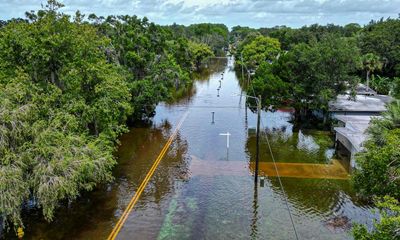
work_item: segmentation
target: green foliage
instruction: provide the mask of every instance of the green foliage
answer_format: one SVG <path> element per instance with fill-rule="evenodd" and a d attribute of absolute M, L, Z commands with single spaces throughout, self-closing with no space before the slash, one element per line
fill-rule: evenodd
<path fill-rule="evenodd" d="M 258 32 L 249 32 L 243 40 L 241 40 L 235 44 L 233 44 L 233 49 L 235 56 L 235 60 L 236 66 L 242 65 L 241 58 L 241 54 L 243 51 L 244 47 L 248 45 L 252 42 L 258 37 L 262 35 Z"/>
<path fill-rule="evenodd" d="M 238 26 L 234 26 L 230 32 L 229 36 L 229 40 L 230 44 L 234 44 L 235 45 L 240 42 L 244 40 L 249 34 L 257 33 L 259 32 L 255 29 L 254 29 L 247 27 Z"/>
<path fill-rule="evenodd" d="M 157 102 L 168 99 L 174 92 L 188 87 L 191 82 L 189 76 L 194 64 L 202 61 L 212 53 L 208 47 L 203 44 L 191 43 L 185 37 L 177 38 L 167 29 L 149 22 L 146 18 L 140 19 L 128 16 L 110 16 L 106 18 L 91 14 L 89 18 L 91 24 L 84 21 L 84 15 L 77 12 L 73 18 L 58 11 L 63 5 L 54 0 L 50 0 L 43 10 L 27 12 L 27 20 L 13 20 L 3 24 L 0 28 L 0 97 L 0 218 L 7 223 L 16 227 L 23 225 L 20 214 L 23 207 L 27 202 L 41 210 L 45 219 L 51 221 L 59 204 L 74 200 L 84 191 L 90 191 L 98 185 L 112 180 L 111 170 L 116 163 L 112 153 L 118 136 L 126 130 L 127 118 L 140 119 L 152 116 Z"/>
<path fill-rule="evenodd" d="M 382 118 L 373 120 L 371 125 L 368 130 L 370 138 L 365 145 L 365 151 L 358 154 L 356 159 L 358 166 L 353 175 L 353 181 L 356 188 L 363 196 L 369 197 L 374 196 L 379 198 L 384 197 L 384 201 L 378 201 L 377 205 L 381 210 L 381 218 L 380 222 L 376 222 L 372 231 L 369 233 L 365 226 L 357 225 L 353 228 L 353 233 L 356 239 L 397 239 L 400 235 L 400 206 L 397 200 L 400 199 L 400 155 L 398 150 L 400 146 L 400 101 L 398 100 L 388 105 L 388 111 L 384 113 Z"/>
<path fill-rule="evenodd" d="M 375 70 L 379 70 L 382 68 L 382 64 L 380 60 L 379 56 L 376 55 L 372 53 L 367 53 L 361 57 L 362 64 L 365 71 L 373 73 Z"/>
<path fill-rule="evenodd" d="M 393 78 L 392 90 L 391 95 L 395 97 L 396 99 L 400 99 L 400 77 L 397 77 Z"/>
<path fill-rule="evenodd" d="M 381 75 L 383 76 L 392 78 L 400 74 L 400 51 L 398 47 L 400 42 L 400 18 L 394 19 L 389 18 L 385 20 L 383 19 L 376 21 L 372 21 L 364 27 L 362 27 L 358 24 L 352 23 L 342 26 L 330 24 L 324 26 L 316 24 L 295 29 L 284 26 L 278 26 L 270 28 L 263 28 L 256 30 L 263 35 L 279 39 L 283 50 L 290 50 L 296 45 L 302 43 L 309 44 L 321 41 L 328 35 L 334 34 L 339 37 L 353 37 L 357 38 L 357 44 L 361 50 L 362 54 L 366 54 L 371 53 L 379 57 L 383 65 Z"/>
<path fill-rule="evenodd" d="M 353 228 L 353 235 L 356 240 L 383 240 L 400 239 L 400 206 L 398 201 L 390 197 L 386 196 L 382 199 L 377 201 L 377 205 L 380 210 L 381 218 L 379 222 L 375 222 L 373 230 L 370 233 L 365 226 L 357 224 Z"/>
<path fill-rule="evenodd" d="M 353 75 L 357 69 L 357 65 L 359 56 L 359 51 L 352 39 L 342 38 L 338 38 L 331 34 L 319 42 L 315 42 L 311 44 L 299 44 L 294 46 L 292 50 L 280 56 L 279 59 L 272 64 L 272 73 L 276 76 L 275 79 L 279 79 L 277 84 L 282 86 L 281 80 L 287 88 L 287 90 L 277 92 L 275 99 L 281 99 L 281 103 L 274 103 L 278 105 L 289 104 L 295 108 L 297 114 L 305 114 L 311 110 L 322 110 L 326 112 L 328 107 L 328 102 L 346 89 L 347 85 L 353 86 L 357 83 L 357 79 Z M 263 78 L 262 73 L 256 72 L 255 78 Z"/>
<path fill-rule="evenodd" d="M 252 85 L 255 92 L 261 95 L 262 100 L 264 106 L 273 106 L 278 107 L 282 105 L 288 98 L 289 100 L 289 95 L 288 91 L 290 86 L 285 82 L 281 80 L 279 76 L 273 73 L 273 66 L 267 62 L 263 62 L 257 70 L 256 73 L 256 77 L 252 81 Z"/>
<path fill-rule="evenodd" d="M 247 45 L 245 45 L 241 53 L 243 57 L 243 61 L 247 68 L 255 70 L 261 64 L 265 62 L 269 62 L 270 63 L 275 60 L 278 56 L 280 52 L 280 45 L 279 40 L 267 37 L 259 36 L 252 41 Z"/>
<path fill-rule="evenodd" d="M 372 53 L 368 53 L 364 55 L 361 58 L 362 69 L 366 72 L 366 81 L 368 88 L 369 86 L 370 76 L 374 77 L 373 73 L 377 70 L 381 70 L 382 68 L 382 64 L 380 60 L 379 56 L 376 55 Z"/>
<path fill-rule="evenodd" d="M 395 80 L 387 77 L 383 77 L 378 75 L 377 76 L 373 76 L 370 82 L 370 87 L 376 91 L 377 91 L 378 94 L 382 94 L 387 95 L 394 91 L 395 86 L 393 85 L 396 83 L 392 82 Z"/>
<path fill-rule="evenodd" d="M 390 19 L 377 21 L 371 21 L 371 23 L 363 28 L 363 29 L 360 33 L 358 42 L 363 54 L 372 53 L 378 56 L 382 59 L 383 64 L 382 75 L 390 77 L 398 76 L 400 73 L 400 48 L 398 47 L 400 44 L 400 18 L 396 19 Z"/>
<path fill-rule="evenodd" d="M 223 24 L 201 23 L 199 24 L 193 24 L 187 27 L 180 25 L 174 24 L 168 27 L 174 34 L 175 36 L 180 37 L 185 37 L 189 39 L 194 42 L 201 43 L 208 45 L 216 56 L 221 56 L 225 55 L 225 50 L 228 46 L 228 39 L 229 31 L 227 27 Z"/>
<path fill-rule="evenodd" d="M 204 51 L 209 49 L 205 44 L 194 44 L 183 36 L 178 36 L 169 27 L 162 27 L 153 23 L 149 23 L 146 18 L 140 19 L 135 16 L 120 16 L 98 17 L 93 14 L 89 18 L 97 27 L 100 32 L 111 39 L 111 43 L 114 48 L 107 48 L 107 53 L 108 59 L 121 65 L 129 72 L 127 79 L 130 95 L 132 96 L 130 104 L 133 109 L 133 114 L 129 117 L 134 120 L 151 117 L 154 115 L 154 109 L 158 102 L 171 98 L 171 93 L 179 89 L 183 89 L 190 85 L 189 75 L 193 70 L 195 66 L 200 64 L 207 56 L 199 54 L 200 50 Z"/>
<path fill-rule="evenodd" d="M 307 41 L 291 46 L 291 50 L 284 52 L 280 50 L 280 44 L 277 39 L 261 36 L 256 32 L 250 32 L 243 41 L 238 44 L 236 55 L 237 59 L 236 63 L 238 67 L 243 64 L 248 69 L 256 71 L 252 84 L 255 89 L 257 95 L 261 94 L 264 100 L 265 107 L 272 106 L 290 105 L 296 109 L 296 117 L 309 114 L 311 110 L 321 110 L 326 114 L 328 110 L 328 102 L 349 88 L 354 89 L 358 82 L 357 71 L 359 67 L 360 52 L 354 38 L 347 38 L 336 35 L 323 32 L 317 41 L 313 40 Z M 279 30 L 291 31 L 285 28 L 279 28 Z M 240 60 L 243 55 L 243 62 Z"/>
<path fill-rule="evenodd" d="M 375 119 L 369 129 L 371 137 L 365 144 L 365 151 L 361 153 L 357 156 L 357 164 L 359 165 L 359 169 L 355 171 L 353 179 L 356 187 L 360 193 L 366 196 L 375 195 L 380 196 L 389 195 L 398 199 L 400 198 L 400 156 L 398 151 L 400 140 L 400 102 L 397 101 L 388 106 L 388 111 L 384 114 L 382 119 Z"/>
<path fill-rule="evenodd" d="M 205 44 L 192 42 L 189 42 L 189 46 L 191 58 L 194 59 L 194 62 L 197 69 L 199 69 L 200 66 L 202 62 L 210 57 L 214 56 L 214 54 L 210 48 Z"/>
<path fill-rule="evenodd" d="M 97 138 L 84 133 L 79 133 L 79 118 L 75 115 L 71 114 L 60 108 L 49 108 L 60 95 L 60 91 L 51 87 L 43 91 L 38 84 L 33 83 L 26 74 L 20 73 L 7 84 L 1 84 L 0 103 L 0 160 L 0 213 L 4 220 L 8 220 L 16 226 L 22 224 L 20 216 L 21 207 L 29 198 L 34 197 L 34 204 L 41 208 L 46 219 L 51 220 L 54 214 L 54 210 L 61 199 L 71 200 L 77 197 L 82 190 L 90 190 L 98 183 L 112 180 L 111 169 L 115 163 L 112 153 L 113 147 L 107 136 L 103 133 Z"/>
<path fill-rule="evenodd" d="M 298 29 L 293 29 L 289 27 L 283 26 L 278 26 L 271 28 L 262 28 L 258 30 L 262 35 L 271 37 L 279 39 L 281 43 L 283 50 L 290 50 L 296 45 L 302 43 L 311 44 L 309 43 L 320 41 L 324 39 L 328 35 L 334 34 L 340 37 L 351 37 L 356 35 L 362 28 L 357 24 L 349 24 L 343 27 L 341 26 L 330 24 L 324 26 L 317 24 L 313 24 L 309 26 L 304 26 Z"/>
<path fill-rule="evenodd" d="M 357 158 L 357 163 L 360 169 L 355 171 L 353 176 L 355 185 L 359 192 L 365 196 L 374 195 L 380 196 L 389 195 L 400 199 L 400 157 L 398 149 L 399 149 L 400 137 L 400 129 L 394 129 L 392 130 L 386 130 L 374 139 L 369 140 L 365 145 L 366 151 L 359 154 Z"/>
<path fill-rule="evenodd" d="M 22 225 L 20 214 L 23 204 L 33 197 L 33 205 L 41 208 L 46 219 L 51 220 L 55 209 L 61 200 L 72 200 L 79 196 L 79 192 L 93 189 L 97 184 L 112 180 L 111 169 L 115 163 L 113 155 L 113 142 L 124 127 L 125 120 L 130 111 L 128 87 L 120 70 L 117 66 L 107 63 L 103 48 L 110 43 L 107 39 L 97 35 L 95 28 L 78 21 L 71 22 L 69 16 L 56 12 L 61 5 L 55 2 L 50 1 L 46 9 L 39 11 L 37 15 L 30 14 L 36 20 L 32 22 L 12 22 L 0 30 L 0 58 L 3 60 L 0 65 L 0 124 L 1 128 L 0 133 L 0 212 L 3 219 L 15 225 Z"/>

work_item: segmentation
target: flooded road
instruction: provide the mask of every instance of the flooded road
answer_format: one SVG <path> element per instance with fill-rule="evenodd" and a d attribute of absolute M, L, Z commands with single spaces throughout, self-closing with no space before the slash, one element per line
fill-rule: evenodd
<path fill-rule="evenodd" d="M 300 239 L 352 239 L 349 230 L 352 222 L 371 224 L 374 216 L 371 208 L 357 199 L 349 181 L 349 169 L 347 161 L 334 158 L 333 140 L 329 132 L 310 130 L 301 130 L 294 132 L 289 109 L 262 113 L 263 131 L 267 133 L 276 164 L 274 164 L 265 138 L 261 138 L 260 169 L 266 177 L 263 187 L 254 183 L 253 170 L 256 148 L 255 126 L 257 116 L 245 107 L 245 97 L 233 67 L 234 59 L 214 59 L 208 64 L 209 68 L 199 75 L 189 95 L 171 104 L 161 104 L 156 108 L 157 113 L 151 123 L 133 128 L 121 138 L 121 145 L 117 153 L 118 165 L 115 170 L 115 182 L 91 193 L 86 194 L 73 203 L 61 208 L 53 223 L 45 223 L 37 210 L 29 210 L 25 213 L 26 239 L 106 239 L 109 235 L 181 118 L 187 115 L 170 147 L 120 231 L 116 239 L 295 239 L 295 228 Z M 219 135 L 230 132 L 230 145 L 228 150 L 226 136 Z M 281 176 L 284 193 L 279 183 L 277 175 Z M 288 206 L 293 219 L 294 228 L 290 219 Z M 212 121 L 212 111 L 215 117 Z M 286 205 L 285 193 L 288 201 Z"/>

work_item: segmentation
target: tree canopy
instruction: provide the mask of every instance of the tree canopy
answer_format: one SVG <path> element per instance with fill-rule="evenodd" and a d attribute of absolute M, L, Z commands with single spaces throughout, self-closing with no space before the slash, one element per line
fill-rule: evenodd
<path fill-rule="evenodd" d="M 261 94 L 265 107 L 273 105 L 277 107 L 284 105 L 289 105 L 295 108 L 297 116 L 301 116 L 312 110 L 323 109 L 326 113 L 329 101 L 345 91 L 349 85 L 354 87 L 357 82 L 356 74 L 359 58 L 359 51 L 353 39 L 339 38 L 335 35 L 327 35 L 323 40 L 309 44 L 302 43 L 295 46 L 289 51 L 280 55 L 279 58 L 268 60 L 265 59 L 256 72 L 252 84 L 257 94 Z M 245 62 L 247 65 L 254 66 L 250 61 Z M 248 48 L 256 45 L 248 44 Z"/>
<path fill-rule="evenodd" d="M 398 201 L 400 198 L 400 156 L 398 150 L 400 146 L 400 102 L 397 100 L 388 106 L 388 111 L 384 113 L 383 118 L 374 120 L 368 130 L 370 138 L 365 144 L 365 151 L 359 153 L 356 159 L 358 166 L 353 175 L 354 186 L 362 196 L 369 198 L 373 198 L 380 210 L 381 216 L 380 222 L 375 222 L 373 230 L 369 232 L 366 227 L 361 225 L 356 225 L 353 231 L 355 239 L 397 239 L 400 235 L 400 206 Z"/>
<path fill-rule="evenodd" d="M 60 12 L 63 4 L 53 0 L 49 0 L 43 10 L 27 12 L 25 20 L 16 19 L 1 23 L 0 32 L 0 219 L 14 228 L 22 226 L 21 211 L 26 203 L 41 210 L 45 219 L 51 221 L 59 204 L 74 200 L 84 191 L 91 190 L 99 184 L 112 181 L 112 168 L 116 163 L 113 153 L 118 136 L 127 130 L 126 124 L 129 119 L 133 120 L 151 117 L 158 102 L 169 99 L 174 93 L 191 85 L 190 74 L 213 53 L 208 45 L 192 42 L 184 36 L 178 36 L 168 28 L 151 23 L 146 18 L 140 19 L 135 16 L 117 16 L 99 17 L 93 14 L 87 18 L 78 11 L 73 17 Z"/>
<path fill-rule="evenodd" d="M 266 62 L 270 63 L 276 59 L 280 53 L 280 44 L 278 40 L 271 38 L 262 36 L 258 36 L 247 45 L 245 45 L 241 53 L 243 58 L 243 62 L 246 63 L 247 68 L 255 70 L 261 63 Z"/>
<path fill-rule="evenodd" d="M 40 11 L 31 22 L 12 22 L 0 30 L 0 58 L 4 61 L 0 62 L 0 107 L 0 160 L 0 212 L 4 221 L 8 220 L 16 225 L 21 225 L 20 211 L 24 203 L 31 198 L 35 199 L 34 204 L 42 209 L 45 218 L 51 221 L 55 209 L 60 200 L 67 199 L 71 200 L 79 196 L 80 191 L 93 189 L 97 183 L 112 180 L 111 169 L 115 163 L 112 153 L 114 139 L 124 128 L 124 123 L 131 110 L 129 89 L 121 69 L 117 66 L 107 62 L 103 49 L 109 45 L 109 40 L 96 34 L 96 28 L 81 22 L 77 17 L 71 22 L 69 16 L 57 12 L 58 5 L 53 4 Z"/>
<path fill-rule="evenodd" d="M 196 43 L 201 43 L 205 44 L 211 48 L 215 55 L 220 56 L 226 55 L 224 50 L 228 48 L 229 34 L 229 30 L 227 26 L 223 24 L 203 23 L 198 24 L 192 24 L 186 27 L 186 26 L 175 24 L 167 27 L 173 32 L 175 36 L 180 36 L 185 37 Z"/>

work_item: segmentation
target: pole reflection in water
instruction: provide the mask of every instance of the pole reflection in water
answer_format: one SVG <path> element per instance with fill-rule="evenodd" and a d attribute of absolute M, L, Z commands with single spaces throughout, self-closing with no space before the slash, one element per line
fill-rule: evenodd
<path fill-rule="evenodd" d="M 253 216 L 251 224 L 251 239 L 257 239 L 258 233 L 258 195 L 258 183 L 256 182 L 254 182 L 254 186 L 253 205 Z"/>
<path fill-rule="evenodd" d="M 276 177 L 270 175 L 262 191 L 253 178 L 256 149 L 255 127 L 257 122 L 257 114 L 244 106 L 248 100 L 242 99 L 239 109 L 224 108 L 240 101 L 240 96 L 235 95 L 243 89 L 243 98 L 247 95 L 246 80 L 239 82 L 234 70 L 234 59 L 226 65 L 227 59 L 213 59 L 197 78 L 187 95 L 168 103 L 160 104 L 152 121 L 144 125 L 137 125 L 120 138 L 121 145 L 116 155 L 119 163 L 114 170 L 115 181 L 92 192 L 82 195 L 74 202 L 58 209 L 57 217 L 53 223 L 46 223 L 38 210 L 25 211 L 24 218 L 27 228 L 25 239 L 106 239 L 162 149 L 186 108 L 191 108 L 188 118 L 160 164 L 119 234 L 118 239 L 274 239 L 294 239 L 282 193 Z M 302 239 L 352 239 L 351 235 L 345 230 L 332 232 L 326 225 L 326 221 L 337 215 L 346 216 L 351 222 L 364 223 L 372 222 L 373 215 L 369 206 L 358 201 L 350 183 L 347 179 L 327 179 L 325 164 L 332 170 L 344 172 L 340 162 L 332 161 L 331 150 L 333 143 L 328 132 L 310 131 L 295 131 L 290 121 L 291 112 L 280 110 L 275 112 L 263 112 L 263 121 L 268 122 L 268 132 L 279 172 L 285 190 Z M 264 151 L 266 144 L 260 138 L 260 172 L 269 173 L 267 169 L 273 169 L 271 157 Z M 234 137 L 227 152 L 226 143 L 219 133 L 229 131 Z M 215 92 L 223 75 L 224 88 L 218 98 Z M 211 111 L 216 113 L 214 124 L 210 124 Z M 318 180 L 311 172 L 320 172 Z M 4 239 L 16 238 L 12 233 Z"/>

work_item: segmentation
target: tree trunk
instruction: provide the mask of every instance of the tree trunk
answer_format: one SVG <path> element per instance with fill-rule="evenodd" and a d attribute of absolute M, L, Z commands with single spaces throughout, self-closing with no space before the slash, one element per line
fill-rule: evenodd
<path fill-rule="evenodd" d="M 324 110 L 323 111 L 323 124 L 325 127 L 328 119 L 328 111 Z"/>
<path fill-rule="evenodd" d="M 368 69 L 366 77 L 367 91 L 369 91 L 369 80 L 370 72 Z"/>
<path fill-rule="evenodd" d="M 57 85 L 55 79 L 55 72 L 53 71 L 51 71 L 51 82 L 55 85 Z"/>
<path fill-rule="evenodd" d="M 296 123 L 301 122 L 301 117 L 302 113 L 301 112 L 301 108 L 295 108 L 294 115 L 294 122 Z"/>

